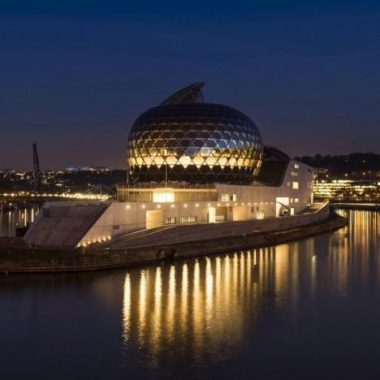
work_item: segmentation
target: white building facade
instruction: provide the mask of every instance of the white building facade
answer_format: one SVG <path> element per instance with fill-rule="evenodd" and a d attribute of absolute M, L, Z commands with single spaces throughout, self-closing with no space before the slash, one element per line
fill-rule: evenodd
<path fill-rule="evenodd" d="M 265 186 L 257 184 L 244 186 L 240 185 L 216 184 L 212 187 L 162 188 L 140 188 L 136 187 L 119 190 L 119 197 L 126 200 L 111 203 L 105 211 L 78 243 L 79 246 L 85 246 L 138 230 L 169 226 L 196 223 L 221 223 L 229 221 L 242 221 L 290 216 L 302 212 L 313 202 L 312 193 L 313 174 L 310 167 L 290 159 L 281 186 Z"/>

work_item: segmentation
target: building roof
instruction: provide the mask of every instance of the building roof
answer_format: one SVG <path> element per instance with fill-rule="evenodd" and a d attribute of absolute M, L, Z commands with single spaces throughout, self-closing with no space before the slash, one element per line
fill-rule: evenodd
<path fill-rule="evenodd" d="M 161 105 L 175 104 L 188 103 L 198 103 L 203 102 L 203 96 L 202 89 L 204 85 L 204 82 L 199 82 L 192 84 L 181 89 L 170 96 L 161 103 Z"/>
<path fill-rule="evenodd" d="M 275 147 L 268 146 L 264 146 L 263 152 L 264 152 L 262 165 L 259 173 L 255 180 L 261 183 L 268 186 L 279 186 L 282 184 L 284 176 L 290 160 L 289 156 Z"/>

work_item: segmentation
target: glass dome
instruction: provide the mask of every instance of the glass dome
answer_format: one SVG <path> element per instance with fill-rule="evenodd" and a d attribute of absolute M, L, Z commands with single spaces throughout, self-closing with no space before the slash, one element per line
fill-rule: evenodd
<path fill-rule="evenodd" d="M 134 182 L 144 182 L 183 181 L 189 183 L 219 183 L 250 184 L 258 173 L 261 165 L 263 147 L 260 133 L 257 127 L 246 115 L 228 106 L 201 102 L 200 84 L 195 84 L 174 94 L 159 106 L 150 109 L 139 116 L 133 125 L 128 140 L 128 164 L 131 177 Z M 186 93 L 186 89 L 191 89 L 191 93 Z"/>

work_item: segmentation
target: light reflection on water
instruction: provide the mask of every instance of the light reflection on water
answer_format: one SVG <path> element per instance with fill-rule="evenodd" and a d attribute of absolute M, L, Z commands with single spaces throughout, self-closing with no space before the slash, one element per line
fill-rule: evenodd
<path fill-rule="evenodd" d="M 252 273 L 247 265 L 240 265 L 244 261 L 250 261 L 255 253 L 249 252 L 224 257 L 199 259 L 175 265 L 144 269 L 139 273 L 126 274 L 124 282 L 123 325 L 123 336 L 125 344 L 135 342 L 140 349 L 144 350 L 149 366 L 159 366 L 163 346 L 166 352 L 171 352 L 176 356 L 180 355 L 201 363 L 207 351 L 215 352 L 220 348 L 220 360 L 238 347 L 243 337 L 242 325 L 244 312 L 251 304 L 257 285 L 250 286 Z"/>
<path fill-rule="evenodd" d="M 188 361 L 200 368 L 210 363 L 210 352 L 218 364 L 238 355 L 248 337 L 253 338 L 260 322 L 268 309 L 279 313 L 283 312 L 295 320 L 300 308 L 317 307 L 316 295 L 326 290 L 332 297 L 349 297 L 353 276 L 359 279 L 361 290 L 367 291 L 370 269 L 378 281 L 380 269 L 378 254 L 379 229 L 380 225 L 379 214 L 362 211 L 350 212 L 350 225 L 330 235 L 323 250 L 318 241 L 327 237 L 323 236 L 283 245 L 214 257 L 209 257 L 174 263 L 169 266 L 153 267 L 127 273 L 124 280 L 123 337 L 125 345 L 134 344 L 144 353 L 144 364 L 157 370 L 167 362 Z M 380 284 L 376 282 L 376 292 Z"/>
<path fill-rule="evenodd" d="M 16 227 L 25 227 L 29 223 L 33 222 L 38 213 L 38 206 L 31 206 L 29 207 L 18 208 L 13 211 L 9 211 L 5 212 L 0 210 L 0 237 L 10 237 L 15 236 Z"/>
<path fill-rule="evenodd" d="M 50 371 L 59 370 L 66 375 L 74 374 L 78 365 L 85 365 L 89 376 L 103 373 L 114 378 L 222 378 L 279 375 L 294 378 L 324 378 L 325 374 L 353 375 L 357 369 L 363 379 L 369 370 L 371 375 L 380 373 L 376 351 L 380 336 L 378 325 L 380 314 L 380 264 L 379 256 L 380 214 L 363 211 L 345 212 L 350 218 L 349 226 L 333 233 L 278 246 L 182 261 L 124 271 L 55 276 L 7 277 L 7 289 L 12 292 L 12 299 L 0 296 L 0 310 L 7 310 L 20 326 L 33 315 L 34 336 L 53 345 L 54 350 L 43 353 L 56 365 Z M 18 343 L 17 357 L 27 362 L 33 346 L 17 335 L 9 336 L 9 341 Z M 70 326 L 55 346 L 51 334 L 57 334 L 56 329 L 45 331 L 47 324 Z M 31 298 L 38 303 L 38 307 L 30 309 L 21 307 Z M 71 346 L 79 339 L 86 346 L 86 355 L 79 349 Z M 57 366 L 55 354 L 65 356 L 65 365 Z M 80 351 L 82 361 L 74 367 L 71 362 Z M 78 334 L 76 327 L 78 318 L 83 320 Z M 93 363 L 93 356 L 102 357 L 100 363 Z M 12 363 L 12 359 L 5 355 L 4 363 Z M 64 351 L 67 345 L 74 352 Z"/>

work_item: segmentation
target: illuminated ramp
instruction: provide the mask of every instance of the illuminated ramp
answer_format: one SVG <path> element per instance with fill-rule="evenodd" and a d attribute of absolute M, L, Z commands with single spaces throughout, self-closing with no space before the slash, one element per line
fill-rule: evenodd
<path fill-rule="evenodd" d="M 38 216 L 27 232 L 24 238 L 27 243 L 33 246 L 45 248 L 74 248 L 80 240 L 99 219 L 111 204 L 108 202 L 50 202 L 45 203 Z"/>

